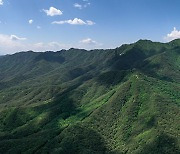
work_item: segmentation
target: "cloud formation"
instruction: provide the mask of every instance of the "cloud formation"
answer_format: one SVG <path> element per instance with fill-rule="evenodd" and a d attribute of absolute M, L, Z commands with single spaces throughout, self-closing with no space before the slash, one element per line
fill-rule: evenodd
<path fill-rule="evenodd" d="M 87 22 L 87 25 L 94 25 L 96 23 L 90 20 L 85 21 Z"/>
<path fill-rule="evenodd" d="M 84 39 L 80 41 L 79 42 L 79 48 L 83 48 L 89 50 L 94 49 L 98 49 L 102 48 L 102 46 L 103 44 L 96 41 L 90 38 L 85 38 L 87 39 Z"/>
<path fill-rule="evenodd" d="M 82 9 L 87 7 L 91 5 L 91 3 L 87 1 L 83 1 L 85 0 L 82 1 L 86 3 L 84 4 L 75 3 L 73 6 L 76 8 L 81 9 Z"/>
<path fill-rule="evenodd" d="M 95 41 L 90 38 L 88 38 L 81 40 L 80 43 L 83 48 L 94 48 L 92 47 L 97 48 L 102 46 L 102 44 L 97 42 L 98 41 Z"/>
<path fill-rule="evenodd" d="M 167 35 L 164 39 L 167 41 L 172 41 L 172 40 L 180 38 L 180 31 L 177 30 L 175 26 L 174 29 L 170 32 L 172 33 L 167 34 Z"/>
<path fill-rule="evenodd" d="M 28 22 L 30 23 L 28 24 L 32 24 L 33 22 L 33 20 L 31 18 Z"/>
<path fill-rule="evenodd" d="M 70 46 L 59 42 L 50 42 L 46 43 L 42 42 L 37 43 L 31 44 L 31 45 L 30 49 L 34 51 L 57 51 L 63 49 L 68 49 L 69 47 Z"/>
<path fill-rule="evenodd" d="M 92 49 L 99 48 L 103 47 L 101 46 L 103 45 L 95 41 L 90 38 L 84 39 L 80 41 L 73 45 L 74 44 L 64 44 L 60 42 L 55 41 L 47 42 L 29 43 L 25 41 L 24 42 L 25 38 L 21 38 L 16 36 L 17 35 L 8 35 L 0 34 L 0 55 L 7 54 L 7 53 L 10 54 L 17 52 L 24 51 L 29 51 L 29 50 L 41 52 L 46 51 L 58 51 L 62 49 L 77 48 Z"/>
<path fill-rule="evenodd" d="M 83 6 L 81 4 L 75 3 L 74 6 L 75 8 L 82 9 Z"/>
<path fill-rule="evenodd" d="M 79 42 L 81 43 L 91 45 L 96 45 L 98 43 L 90 38 L 86 38 L 88 39 L 84 39 Z"/>
<path fill-rule="evenodd" d="M 12 41 L 22 41 L 26 40 L 26 38 L 22 38 L 15 35 L 11 35 L 10 38 Z"/>
<path fill-rule="evenodd" d="M 57 9 L 54 7 L 50 7 L 49 10 L 47 10 L 43 9 L 43 11 L 48 15 L 46 16 L 51 16 L 62 15 L 63 13 L 61 10 Z"/>
<path fill-rule="evenodd" d="M 89 20 L 85 21 L 82 21 L 84 20 L 77 18 L 72 19 L 74 20 L 69 19 L 71 20 L 57 21 L 52 22 L 52 24 L 65 24 L 78 25 L 94 25 L 95 23 L 94 22 Z"/>
<path fill-rule="evenodd" d="M 0 5 L 3 5 L 3 0 L 0 0 Z"/>
<path fill-rule="evenodd" d="M 7 53 L 11 53 L 12 51 L 16 52 L 14 51 L 19 51 L 25 47 L 25 45 L 23 45 L 22 41 L 26 40 L 26 38 L 22 38 L 18 37 L 15 35 L 8 35 L 0 34 L 0 55 L 3 54 Z"/>
<path fill-rule="evenodd" d="M 26 38 L 17 37 L 16 35 L 8 35 L 0 34 L 0 55 L 7 54 L 7 53 L 10 54 L 17 52 L 23 51 L 27 51 L 31 50 L 36 51 L 55 51 L 63 49 L 67 49 L 71 47 L 70 45 L 59 43 L 61 42 L 50 42 L 46 43 L 42 42 L 36 43 L 28 43 L 24 40 L 26 40 Z"/>

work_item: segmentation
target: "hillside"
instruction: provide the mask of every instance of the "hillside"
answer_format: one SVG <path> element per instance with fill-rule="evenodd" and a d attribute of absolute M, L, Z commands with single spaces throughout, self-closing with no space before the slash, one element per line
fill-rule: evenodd
<path fill-rule="evenodd" d="M 107 50 L 93 50 L 89 51 L 77 49 L 62 50 L 57 52 L 48 51 L 43 53 L 30 51 L 13 54 L 0 57 L 0 153 L 53 153 L 70 154 L 74 153 L 91 154 L 124 154 L 180 154 L 180 40 L 175 40 L 168 43 L 160 43 L 147 40 L 140 40 L 136 43 L 123 45 L 115 49 Z"/>

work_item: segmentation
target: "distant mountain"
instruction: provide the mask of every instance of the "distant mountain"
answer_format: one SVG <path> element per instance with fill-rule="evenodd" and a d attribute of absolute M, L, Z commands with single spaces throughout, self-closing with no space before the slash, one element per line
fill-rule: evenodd
<path fill-rule="evenodd" d="M 49 52 L 39 53 L 30 51 L 4 56 L 0 58 L 0 153 L 49 153 L 72 154 L 102 154 L 106 153 L 111 154 L 180 154 L 180 40 L 175 40 L 169 43 L 160 43 L 147 40 L 140 40 L 134 44 L 124 45 L 115 49 L 107 50 L 93 50 L 89 51 L 77 49 L 64 50 L 56 52 Z"/>

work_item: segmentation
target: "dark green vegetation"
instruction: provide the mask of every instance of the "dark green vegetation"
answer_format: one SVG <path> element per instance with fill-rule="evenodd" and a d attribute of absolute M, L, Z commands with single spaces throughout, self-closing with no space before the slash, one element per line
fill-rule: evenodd
<path fill-rule="evenodd" d="M 35 52 L 23 52 L 5 56 L 0 58 L 0 153 L 49 153 L 74 154 L 78 153 L 87 154 L 102 154 L 106 153 L 115 154 L 179 154 L 180 152 L 180 46 L 180 40 L 176 40 L 166 44 L 153 42 L 145 40 L 141 40 L 133 44 L 125 45 L 112 50 L 96 50 L 88 51 L 76 49 L 64 50 L 57 52 L 33 53 Z"/>

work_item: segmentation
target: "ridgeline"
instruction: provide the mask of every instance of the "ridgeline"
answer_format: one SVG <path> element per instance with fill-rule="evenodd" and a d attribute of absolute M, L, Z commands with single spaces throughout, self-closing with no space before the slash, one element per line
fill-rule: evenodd
<path fill-rule="evenodd" d="M 168 43 L 160 43 L 147 40 L 141 40 L 133 44 L 125 45 L 115 49 L 103 50 L 93 50 L 89 51 L 78 49 L 72 49 L 55 52 L 22 52 L 11 55 L 1 56 L 0 61 L 0 153 L 49 153 L 72 154 L 158 154 L 180 154 L 180 40 L 175 40 Z"/>

